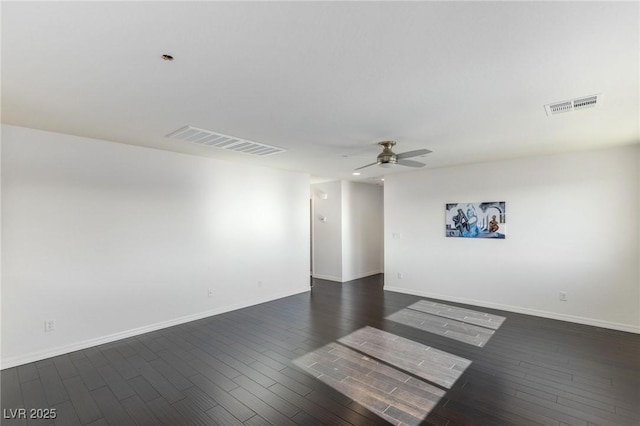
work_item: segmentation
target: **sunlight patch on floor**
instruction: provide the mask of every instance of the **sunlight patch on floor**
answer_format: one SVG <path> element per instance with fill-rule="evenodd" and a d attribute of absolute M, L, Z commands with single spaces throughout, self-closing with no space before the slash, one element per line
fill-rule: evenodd
<path fill-rule="evenodd" d="M 476 346 L 483 347 L 507 318 L 499 316 L 423 300 L 390 315 L 386 319 L 422 330 Z"/>
<path fill-rule="evenodd" d="M 471 363 L 471 361 L 372 327 L 365 327 L 294 360 L 294 364 L 323 382 L 395 425 L 404 426 L 412 426 L 419 425 Z"/>

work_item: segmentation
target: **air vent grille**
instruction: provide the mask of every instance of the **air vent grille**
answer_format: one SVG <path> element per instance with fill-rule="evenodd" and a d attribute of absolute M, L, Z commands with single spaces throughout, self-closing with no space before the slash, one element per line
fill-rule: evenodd
<path fill-rule="evenodd" d="M 566 101 L 558 102 L 546 105 L 545 106 L 545 110 L 548 116 L 553 115 L 594 107 L 601 103 L 601 95 L 597 94 Z"/>
<path fill-rule="evenodd" d="M 166 137 L 185 141 L 207 146 L 234 151 L 257 156 L 267 156 L 287 151 L 284 149 L 243 139 L 190 126 L 186 126 L 166 135 Z"/>

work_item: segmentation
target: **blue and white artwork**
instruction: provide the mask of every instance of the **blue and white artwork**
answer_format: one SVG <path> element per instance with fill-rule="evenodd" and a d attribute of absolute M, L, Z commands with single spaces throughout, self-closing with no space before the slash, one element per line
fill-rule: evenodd
<path fill-rule="evenodd" d="M 505 239 L 506 233 L 505 201 L 501 202 L 480 202 L 454 203 L 446 204 L 446 237 L 479 238 L 484 238 Z"/>

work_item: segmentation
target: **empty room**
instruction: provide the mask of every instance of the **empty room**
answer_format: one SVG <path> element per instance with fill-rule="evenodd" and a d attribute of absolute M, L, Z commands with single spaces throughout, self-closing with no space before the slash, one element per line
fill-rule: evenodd
<path fill-rule="evenodd" d="M 640 419 L 640 2 L 277 1 L 1 1 L 1 240 L 0 425 L 226 425 L 515 425 L 638 426 Z"/>

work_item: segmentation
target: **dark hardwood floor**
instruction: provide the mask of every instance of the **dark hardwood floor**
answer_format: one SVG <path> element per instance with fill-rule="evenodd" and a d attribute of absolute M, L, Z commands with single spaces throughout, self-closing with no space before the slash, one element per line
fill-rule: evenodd
<path fill-rule="evenodd" d="M 386 318 L 394 313 L 396 318 L 430 318 L 428 314 L 412 311 L 407 316 L 398 312 L 425 298 L 383 291 L 381 275 L 342 284 L 316 280 L 310 292 L 2 371 L 2 425 L 239 425 L 288 424 L 369 425 L 390 424 L 373 411 L 381 399 L 394 400 L 395 391 L 377 398 L 374 392 L 347 396 L 328 385 L 348 375 L 368 377 L 371 369 L 381 368 L 379 376 L 394 381 L 383 372 L 398 369 L 397 374 L 443 395 L 430 401 L 433 406 L 420 406 L 426 414 L 421 423 L 440 425 L 640 425 L 640 336 L 632 334 L 453 303 L 442 303 L 507 318 L 480 346 L 450 337 L 451 323 L 434 317 L 435 333 Z M 470 361 L 456 372 L 454 385 L 431 383 L 420 378 L 423 370 L 429 373 L 428 363 L 414 369 L 394 360 L 394 345 L 414 345 Z M 365 327 L 385 338 L 392 335 L 401 338 L 388 347 L 383 343 L 373 349 L 391 351 L 380 360 L 367 355 L 366 346 L 348 348 L 341 343 L 371 336 Z M 316 378 L 297 362 L 331 362 L 327 345 L 345 353 L 341 370 L 328 368 L 325 376 Z M 22 407 L 31 415 L 30 409 L 55 409 L 56 420 L 12 418 Z M 387 410 L 388 420 L 405 418 L 394 405 Z M 398 408 L 407 402 L 396 396 Z M 358 365 L 358 356 L 368 365 Z M 403 390 L 405 400 L 413 397 Z"/>

